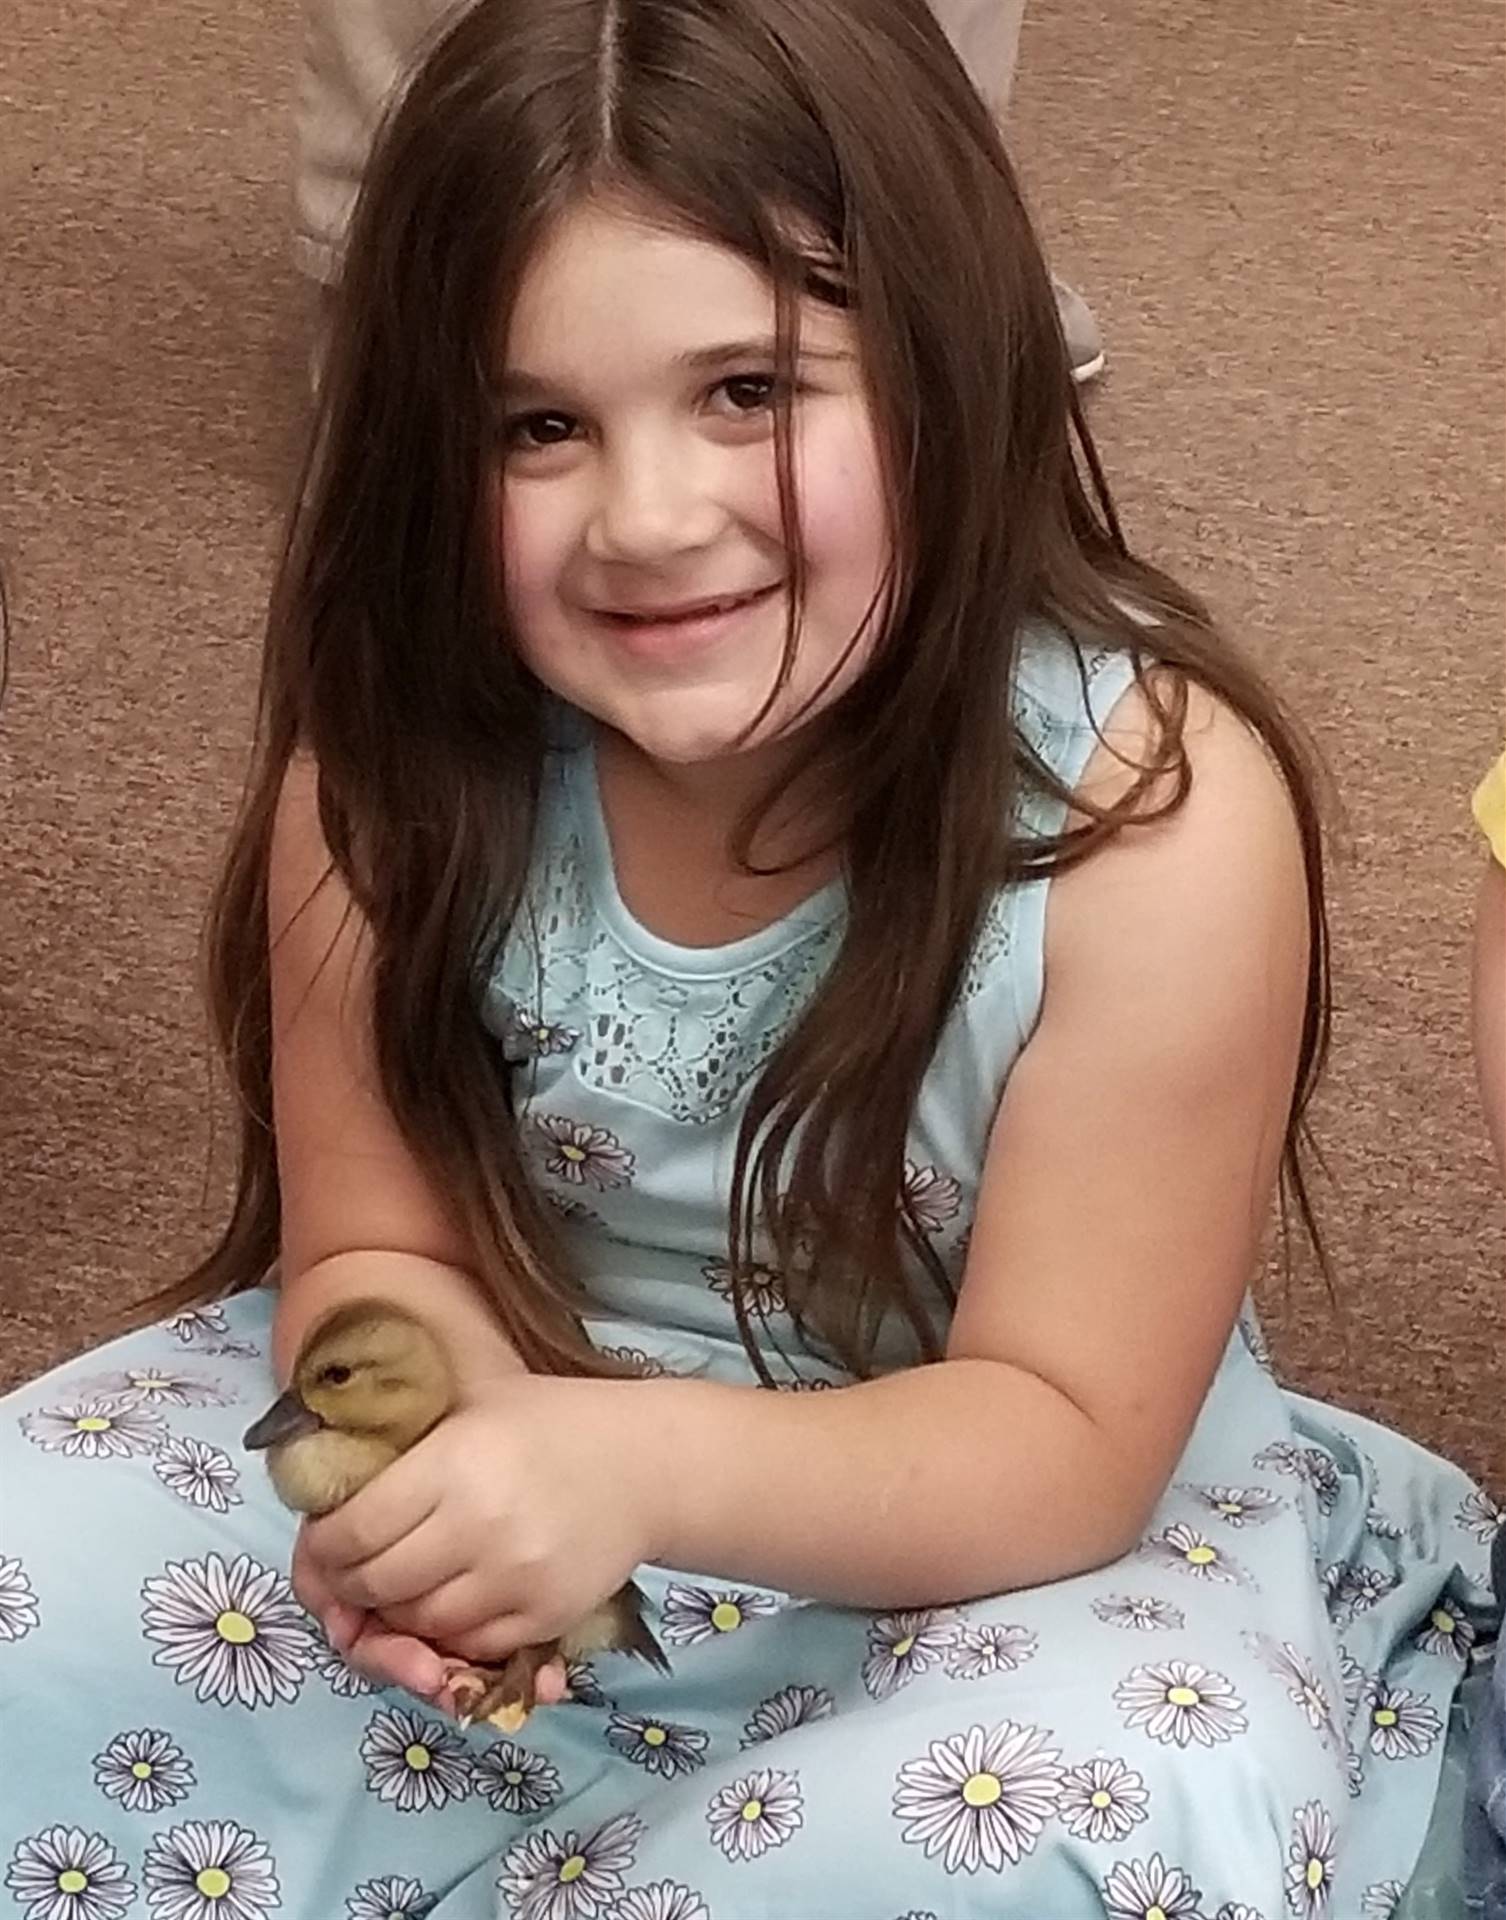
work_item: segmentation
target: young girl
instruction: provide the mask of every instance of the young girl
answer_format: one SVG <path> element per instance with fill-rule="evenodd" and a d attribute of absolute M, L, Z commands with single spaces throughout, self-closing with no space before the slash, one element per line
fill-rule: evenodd
<path fill-rule="evenodd" d="M 256 777 L 215 913 L 215 988 L 246 1115 L 234 1218 L 178 1316 L 25 1389 L 3 1423 L 4 1881 L 29 1920 L 443 1914 L 445 1920 L 895 1920 L 895 1916 L 1383 1915 L 1394 1907 L 1423 1841 L 1449 1704 L 1485 1612 L 1485 1503 L 1463 1475 L 1387 1431 L 1279 1390 L 1242 1305 L 1281 1163 L 1288 1166 L 1325 1031 L 1320 860 L 1303 758 L 1270 697 L 1170 580 L 1130 556 L 1075 474 L 1070 377 L 1046 272 L 993 127 L 922 0 L 482 0 L 433 52 L 381 142 L 359 209 L 314 460 L 274 603 Z M 454 1351 L 462 1407 L 344 1507 L 297 1530 L 238 1441 L 318 1316 L 350 1296 L 387 1296 L 427 1318 Z M 437 1708 L 447 1653 L 493 1660 L 578 1618 L 632 1574 L 673 1672 L 604 1656 L 513 1740 L 458 1728 Z"/>

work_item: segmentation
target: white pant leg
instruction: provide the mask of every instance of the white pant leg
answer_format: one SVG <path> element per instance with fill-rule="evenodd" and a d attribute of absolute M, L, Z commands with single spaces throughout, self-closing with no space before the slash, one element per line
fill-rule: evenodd
<path fill-rule="evenodd" d="M 304 49 L 298 85 L 296 119 L 298 153 L 295 192 L 295 253 L 300 265 L 315 278 L 331 283 L 336 279 L 350 217 L 374 133 L 389 99 L 430 33 L 466 0 L 304 0 Z M 1010 91 L 1025 0 L 932 0 L 933 9 L 979 92 L 995 113 L 1002 113 Z"/>

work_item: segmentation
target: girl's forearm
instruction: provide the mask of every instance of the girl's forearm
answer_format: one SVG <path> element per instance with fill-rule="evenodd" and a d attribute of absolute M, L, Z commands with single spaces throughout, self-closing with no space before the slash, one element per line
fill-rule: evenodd
<path fill-rule="evenodd" d="M 655 1526 L 655 1559 L 667 1566 L 709 1572 L 843 1604 L 880 1608 L 944 1603 L 1062 1578 L 1117 1559 L 1138 1540 L 1157 1493 L 1078 1407 L 1037 1377 L 999 1362 L 959 1358 L 828 1393 L 795 1394 L 680 1380 L 644 1383 L 647 1468 Z"/>

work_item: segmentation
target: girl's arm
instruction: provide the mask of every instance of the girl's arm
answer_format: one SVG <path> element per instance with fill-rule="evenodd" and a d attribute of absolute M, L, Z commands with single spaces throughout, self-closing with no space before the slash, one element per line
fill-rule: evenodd
<path fill-rule="evenodd" d="M 1473 979 L 1473 1019 L 1475 1063 L 1485 1116 L 1499 1166 L 1506 1178 L 1506 868 L 1492 858 L 1482 881 L 1476 916 Z"/>
<path fill-rule="evenodd" d="M 1068 1576 L 1114 1559 L 1135 1544 L 1175 1468 L 1230 1334 L 1267 1222 L 1298 1055 L 1309 947 L 1302 863 L 1288 800 L 1262 749 L 1236 718 L 1206 700 L 1195 702 L 1188 743 L 1195 778 L 1189 800 L 1170 820 L 1129 831 L 1052 886 L 1048 911 L 1046 992 L 1040 1022 L 1011 1075 L 991 1139 L 961 1298 L 944 1362 L 828 1394 L 792 1395 L 684 1381 L 634 1383 L 656 1559 L 868 1607 L 947 1601 Z M 1133 752 L 1142 724 L 1136 695 L 1123 702 L 1112 735 Z M 1114 782 L 1118 763 L 1101 748 L 1088 775 L 1095 792 Z"/>
<path fill-rule="evenodd" d="M 280 1293 L 273 1334 L 274 1369 L 282 1383 L 308 1326 L 342 1298 L 389 1296 L 420 1312 L 447 1340 L 466 1379 L 517 1369 L 517 1358 L 470 1273 L 471 1249 L 404 1142 L 380 1092 L 370 1032 L 369 942 L 364 924 L 330 859 L 318 817 L 315 765 L 305 758 L 293 763 L 285 780 L 273 839 L 269 877 L 269 937 L 271 942 L 274 1105 L 282 1204 Z"/>

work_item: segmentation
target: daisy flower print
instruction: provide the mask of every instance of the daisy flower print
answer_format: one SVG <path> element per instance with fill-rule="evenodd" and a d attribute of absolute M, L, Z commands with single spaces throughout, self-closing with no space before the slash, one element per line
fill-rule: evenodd
<path fill-rule="evenodd" d="M 1177 1661 L 1139 1666 L 1115 1690 L 1115 1699 L 1129 1728 L 1142 1728 L 1156 1742 L 1185 1748 L 1193 1744 L 1210 1748 L 1248 1729 L 1243 1704 L 1225 1676 L 1193 1663 Z"/>
<path fill-rule="evenodd" d="M 165 1322 L 165 1330 L 184 1346 L 201 1346 L 227 1337 L 229 1332 L 224 1307 L 213 1303 L 179 1312 Z"/>
<path fill-rule="evenodd" d="M 875 1700 L 887 1699 L 920 1674 L 947 1658 L 958 1644 L 959 1627 L 954 1615 L 942 1610 L 901 1611 L 877 1617 L 868 1627 L 868 1654 L 862 1666 L 863 1685 Z"/>
<path fill-rule="evenodd" d="M 548 1173 L 569 1184 L 604 1191 L 630 1186 L 636 1169 L 635 1156 L 607 1129 L 573 1121 L 563 1116 L 542 1116 L 533 1123 Z"/>
<path fill-rule="evenodd" d="M 478 1790 L 495 1810 L 515 1815 L 532 1816 L 546 1811 L 558 1801 L 562 1788 L 561 1777 L 556 1767 L 544 1757 L 506 1740 L 501 1740 L 488 1747 L 475 1761 L 475 1777 Z"/>
<path fill-rule="evenodd" d="M 717 1792 L 708 1806 L 706 1816 L 712 1840 L 730 1862 L 754 1861 L 769 1851 L 787 1844 L 804 1823 L 803 1798 L 797 1774 L 762 1768 L 749 1773 Z"/>
<path fill-rule="evenodd" d="M 121 1920 L 129 1911 L 136 1892 L 125 1863 L 102 1836 L 79 1828 L 57 1825 L 19 1842 L 6 1872 L 5 1886 L 25 1909 L 25 1920 Z"/>
<path fill-rule="evenodd" d="M 711 1916 L 700 1895 L 688 1887 L 668 1880 L 663 1880 L 628 1890 L 612 1910 L 611 1920 L 711 1920 Z"/>
<path fill-rule="evenodd" d="M 1129 1596 L 1109 1595 L 1092 1601 L 1092 1610 L 1096 1617 L 1105 1623 L 1133 1630 L 1147 1632 L 1175 1630 L 1185 1626 L 1185 1616 L 1181 1609 L 1169 1601 L 1153 1596 Z"/>
<path fill-rule="evenodd" d="M 437 1896 L 427 1892 L 419 1881 L 406 1876 L 388 1875 L 361 1883 L 346 1900 L 345 1920 L 427 1920 L 437 1903 Z"/>
<path fill-rule="evenodd" d="M 229 1567 L 217 1553 L 202 1560 L 168 1564 L 165 1573 L 147 1579 L 143 1586 L 143 1632 L 156 1646 L 154 1664 L 172 1669 L 179 1684 L 193 1684 L 198 1700 L 255 1707 L 294 1700 L 324 1650 L 284 1575 L 241 1554 Z"/>
<path fill-rule="evenodd" d="M 742 1270 L 740 1285 L 733 1267 L 729 1262 L 719 1259 L 705 1263 L 701 1272 L 712 1292 L 731 1303 L 739 1291 L 751 1315 L 765 1318 L 783 1313 L 787 1303 L 785 1282 L 781 1272 L 763 1262 L 751 1262 Z"/>
<path fill-rule="evenodd" d="M 275 1865 L 265 1841 L 232 1820 L 191 1821 L 154 1837 L 143 1862 L 143 1876 L 155 1920 L 263 1920 L 282 1905 Z"/>
<path fill-rule="evenodd" d="M 369 1790 L 402 1813 L 429 1812 L 466 1797 L 475 1785 L 474 1765 L 469 1747 L 444 1723 L 408 1707 L 378 1711 L 369 1722 L 360 1747 Z"/>
<path fill-rule="evenodd" d="M 1022 1625 L 1002 1624 L 984 1624 L 979 1626 L 961 1628 L 947 1658 L 947 1671 L 954 1678 L 969 1680 L 989 1677 L 1019 1668 L 1037 1652 L 1037 1637 Z"/>
<path fill-rule="evenodd" d="M 745 1723 L 741 1745 L 747 1748 L 781 1736 L 800 1726 L 831 1718 L 836 1710 L 833 1696 L 824 1688 L 797 1684 L 784 1687 L 760 1703 Z"/>
<path fill-rule="evenodd" d="M 924 1233 L 935 1234 L 958 1215 L 961 1207 L 961 1189 L 957 1180 L 931 1165 L 920 1166 L 905 1160 L 902 1196 L 902 1209 Z"/>
<path fill-rule="evenodd" d="M 1200 1910 L 1201 1892 L 1181 1868 L 1167 1864 L 1159 1852 L 1147 1860 L 1118 1863 L 1102 1882 L 1102 1894 L 1107 1920 L 1203 1920 Z"/>
<path fill-rule="evenodd" d="M 1490 1546 L 1506 1521 L 1506 1511 L 1487 1492 L 1476 1488 L 1466 1496 L 1455 1515 L 1458 1523 L 1482 1545 Z"/>
<path fill-rule="evenodd" d="M 195 1438 L 172 1436 L 160 1447 L 153 1462 L 153 1470 L 165 1486 L 187 1504 L 221 1513 L 243 1502 L 238 1487 L 241 1474 L 224 1450 Z"/>
<path fill-rule="evenodd" d="M 699 1729 L 650 1716 L 633 1716 L 617 1713 L 609 1720 L 605 1737 L 614 1750 L 645 1770 L 662 1778 L 672 1779 L 694 1771 L 705 1763 L 709 1734 Z"/>
<path fill-rule="evenodd" d="M 1139 1550 L 1140 1558 L 1208 1582 L 1220 1584 L 1252 1584 L 1243 1565 L 1197 1529 L 1182 1523 L 1174 1523 L 1144 1542 Z"/>
<path fill-rule="evenodd" d="M 1424 1698 L 1406 1689 L 1376 1684 L 1369 1702 L 1369 1728 L 1367 1742 L 1370 1752 L 1388 1760 L 1418 1758 L 1429 1752 L 1442 1732 L 1442 1724 L 1436 1712 Z"/>
<path fill-rule="evenodd" d="M 122 1459 L 154 1453 L 167 1432 L 159 1416 L 141 1406 L 100 1394 L 93 1398 L 24 1415 L 18 1424 L 27 1438 L 44 1451 L 60 1453 L 68 1458 L 96 1460 Z"/>
<path fill-rule="evenodd" d="M 41 1623 L 37 1598 L 21 1562 L 17 1559 L 0 1556 L 0 1643 L 18 1641 Z"/>
<path fill-rule="evenodd" d="M 1263 1525 L 1275 1516 L 1285 1504 L 1278 1496 L 1264 1488 L 1215 1484 L 1178 1487 L 1177 1491 L 1191 1499 L 1204 1514 L 1236 1529 Z"/>
<path fill-rule="evenodd" d="M 1466 1614 L 1463 1603 L 1456 1594 L 1447 1591 L 1431 1610 L 1415 1636 L 1415 1643 L 1421 1651 L 1452 1656 L 1462 1662 L 1467 1661 L 1477 1637 L 1476 1627 Z"/>
<path fill-rule="evenodd" d="M 1149 1794 L 1142 1776 L 1119 1759 L 1098 1758 L 1068 1770 L 1063 1777 L 1057 1813 L 1071 1836 L 1098 1843 L 1123 1841 L 1148 1815 Z"/>
<path fill-rule="evenodd" d="M 899 1771 L 893 1809 L 907 1843 L 922 1846 L 928 1859 L 940 1855 L 947 1873 L 974 1873 L 984 1867 L 996 1872 L 1032 1851 L 1045 1824 L 1057 1810 L 1063 1782 L 1059 1751 L 1046 1745 L 1051 1736 L 1042 1729 L 1005 1720 L 989 1730 L 980 1725 L 931 1744 L 927 1755 L 905 1764 Z"/>
<path fill-rule="evenodd" d="M 582 1839 L 574 1829 L 559 1835 L 546 1831 L 531 1831 L 505 1853 L 497 1885 L 508 1901 L 513 1920 L 605 1920 L 623 1891 L 624 1875 L 632 1868 L 643 1827 L 633 1815 L 618 1816 Z"/>
<path fill-rule="evenodd" d="M 184 1800 L 196 1784 L 195 1770 L 182 1750 L 163 1729 L 139 1729 L 119 1733 L 94 1759 L 94 1778 L 101 1791 L 129 1812 L 156 1814 Z"/>
<path fill-rule="evenodd" d="M 1320 1920 L 1328 1911 L 1336 1850 L 1332 1818 L 1318 1801 L 1314 1800 L 1299 1808 L 1294 1817 L 1292 1837 L 1288 1848 L 1285 1880 L 1287 1905 L 1298 1920 Z"/>
<path fill-rule="evenodd" d="M 771 1595 L 741 1589 L 721 1590 L 671 1583 L 666 1592 L 659 1619 L 663 1637 L 671 1645 L 694 1645 L 737 1631 L 750 1619 L 770 1616 L 779 1611 L 779 1602 Z"/>

